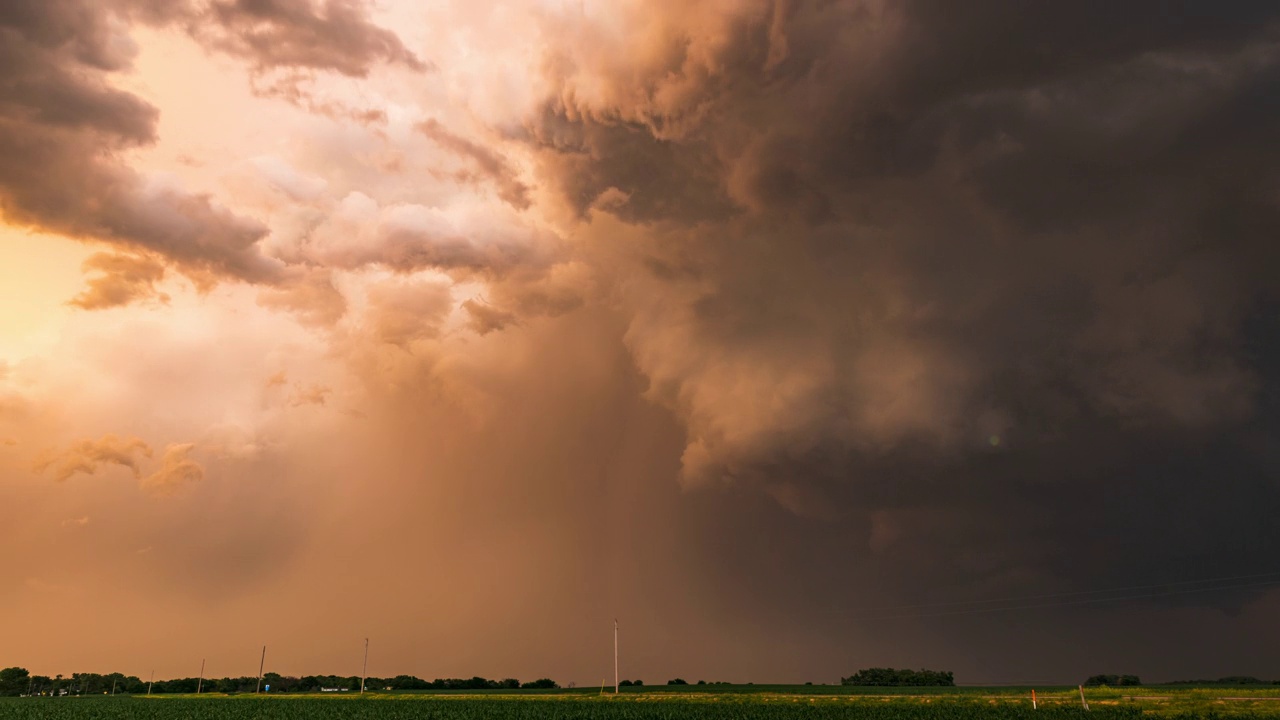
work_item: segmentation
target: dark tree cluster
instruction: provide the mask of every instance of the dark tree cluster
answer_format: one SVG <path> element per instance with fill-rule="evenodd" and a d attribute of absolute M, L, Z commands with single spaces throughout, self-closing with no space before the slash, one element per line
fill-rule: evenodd
<path fill-rule="evenodd" d="M 955 686 L 954 677 L 952 671 L 942 671 L 883 668 L 871 668 L 861 670 L 849 677 L 842 678 L 840 684 L 854 686 Z"/>
<path fill-rule="evenodd" d="M 1140 678 L 1134 675 L 1095 675 L 1087 679 L 1084 684 L 1087 686 L 1107 686 L 1111 687 L 1132 686 L 1138 686 L 1142 684 Z"/>
<path fill-rule="evenodd" d="M 621 680 L 618 684 L 619 687 L 628 687 L 637 686 L 635 687 L 643 686 L 644 684 L 643 680 L 637 680 Z"/>
<path fill-rule="evenodd" d="M 14 696 L 26 693 L 30 682 L 30 678 L 27 670 L 17 667 L 11 667 L 0 670 L 0 696 Z"/>

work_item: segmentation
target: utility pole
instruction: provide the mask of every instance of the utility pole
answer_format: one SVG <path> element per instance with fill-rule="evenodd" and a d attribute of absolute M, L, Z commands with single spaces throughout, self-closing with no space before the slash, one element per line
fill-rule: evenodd
<path fill-rule="evenodd" d="M 368 655 L 369 639 L 365 638 L 364 662 L 362 668 L 361 687 L 360 691 L 362 695 L 365 691 L 365 686 L 367 675 L 367 663 Z"/>
<path fill-rule="evenodd" d="M 254 694 L 260 693 L 262 683 L 263 669 L 265 661 L 266 645 L 264 645 L 260 662 L 260 667 L 258 676 L 257 687 Z"/>
<path fill-rule="evenodd" d="M 614 629 L 615 671 L 615 695 L 617 695 L 619 691 L 618 639 L 618 622 L 615 617 Z"/>
<path fill-rule="evenodd" d="M 197 690 L 197 694 L 201 693 L 202 686 L 203 674 L 205 667 L 205 659 L 202 658 L 202 662 L 198 682 Z"/>

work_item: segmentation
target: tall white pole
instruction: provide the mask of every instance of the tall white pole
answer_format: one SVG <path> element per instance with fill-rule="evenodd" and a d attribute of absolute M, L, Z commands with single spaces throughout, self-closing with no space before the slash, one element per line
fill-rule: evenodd
<path fill-rule="evenodd" d="M 261 690 L 263 671 L 265 660 L 266 646 L 264 645 L 260 662 L 260 667 L 258 677 L 257 688 L 254 693 L 260 693 Z"/>
<path fill-rule="evenodd" d="M 151 694 L 152 687 L 154 680 L 154 670 L 152 670 L 148 687 L 147 695 L 150 696 Z"/>
<path fill-rule="evenodd" d="M 615 663 L 615 695 L 618 694 L 619 688 L 618 639 L 618 622 L 615 617 L 614 629 Z"/>
<path fill-rule="evenodd" d="M 201 693 L 202 686 L 203 674 L 205 667 L 205 659 L 202 659 L 202 663 L 199 676 L 197 690 L 197 694 Z"/>
<path fill-rule="evenodd" d="M 367 676 L 367 664 L 369 640 L 367 637 L 365 641 L 364 661 L 362 669 L 361 687 L 360 691 L 362 695 L 365 691 L 365 684 Z"/>

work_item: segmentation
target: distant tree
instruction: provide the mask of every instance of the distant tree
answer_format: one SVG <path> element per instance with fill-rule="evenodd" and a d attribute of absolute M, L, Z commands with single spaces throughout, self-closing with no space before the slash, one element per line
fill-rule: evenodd
<path fill-rule="evenodd" d="M 841 679 L 841 685 L 858 686 L 955 686 L 953 673 L 949 671 L 940 671 L 885 668 L 870 668 L 861 670 L 849 677 Z"/>
<path fill-rule="evenodd" d="M 698 680 L 696 683 L 696 685 L 705 685 L 707 684 L 705 680 Z"/>
<path fill-rule="evenodd" d="M 632 681 L 628 679 L 624 679 L 617 683 L 619 687 L 629 687 L 633 685 Z"/>
<path fill-rule="evenodd" d="M 521 684 L 521 687 L 527 689 L 555 689 L 560 686 L 553 680 L 547 678 L 543 678 Z"/>
<path fill-rule="evenodd" d="M 27 670 L 23 668 L 14 666 L 0 670 L 0 696 L 18 696 L 26 693 L 31 685 L 31 679 Z"/>
<path fill-rule="evenodd" d="M 405 675 L 400 675 L 387 681 L 387 685 L 396 690 L 419 690 L 431 687 L 431 683 L 415 676 Z"/>
<path fill-rule="evenodd" d="M 671 686 L 674 685 L 688 685 L 688 682 L 680 678 L 675 678 L 667 681 L 667 685 Z"/>
<path fill-rule="evenodd" d="M 1112 687 L 1131 686 L 1140 686 L 1141 682 L 1138 676 L 1132 675 L 1095 675 L 1087 679 L 1084 684 L 1087 686 L 1108 686 Z"/>
<path fill-rule="evenodd" d="M 1264 685 L 1269 684 L 1258 678 L 1250 676 L 1229 676 L 1217 679 L 1214 684 L 1231 685 Z"/>
<path fill-rule="evenodd" d="M 36 675 L 31 677 L 30 685 L 32 694 L 45 694 L 50 692 L 53 680 L 47 676 Z"/>

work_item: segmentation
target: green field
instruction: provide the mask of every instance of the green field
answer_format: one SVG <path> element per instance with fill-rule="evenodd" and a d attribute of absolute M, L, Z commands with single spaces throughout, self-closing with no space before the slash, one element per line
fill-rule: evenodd
<path fill-rule="evenodd" d="M 694 686 L 635 688 L 617 697 L 579 690 L 526 693 L 371 693 L 363 697 L 357 695 L 199 696 L 16 698 L 0 699 L 0 720 L 43 718 L 54 720 L 295 720 L 304 718 L 374 720 L 661 720 L 704 718 L 711 720 L 874 720 L 896 718 L 928 720 L 1021 718 L 1045 720 L 1056 718 L 1123 718 L 1280 717 L 1280 689 L 1190 688 L 1184 686 L 1087 689 L 1090 712 L 1084 713 L 1076 688 L 1038 688 L 1039 710 L 1032 710 L 1029 688 L 854 688 L 831 686 Z"/>

